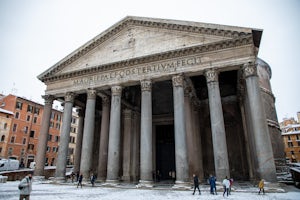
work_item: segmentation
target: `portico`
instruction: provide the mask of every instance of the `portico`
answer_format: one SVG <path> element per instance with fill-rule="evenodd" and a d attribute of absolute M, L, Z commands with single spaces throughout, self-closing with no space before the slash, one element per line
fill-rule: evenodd
<path fill-rule="evenodd" d="M 174 183 L 176 187 L 186 186 L 194 172 L 201 178 L 205 178 L 214 173 L 220 180 L 226 176 L 245 180 L 257 178 L 264 178 L 270 181 L 276 181 L 274 158 L 267 123 L 267 117 L 264 111 L 256 65 L 257 54 L 262 31 L 255 29 L 170 20 L 154 19 L 135 17 L 127 17 L 122 20 L 81 47 L 37 77 L 47 85 L 45 97 L 47 102 L 49 98 L 64 101 L 64 117 L 56 173 L 56 179 L 64 178 L 66 163 L 65 149 L 67 149 L 70 123 L 70 111 L 75 107 L 81 110 L 83 123 L 77 152 L 75 166 L 87 180 L 91 173 L 97 174 L 98 180 L 110 184 L 117 184 L 121 181 L 135 182 L 145 187 L 151 187 L 157 179 L 158 171 L 165 180 L 175 178 Z M 50 113 L 44 113 L 45 119 L 41 135 L 47 135 L 47 126 L 49 126 Z M 42 151 L 37 160 L 37 175 L 43 176 L 42 164 Z M 99 150 L 99 157 L 93 158 L 93 152 L 95 148 Z M 99 139 L 98 146 L 93 146 L 95 137 Z M 100 120 L 96 117 L 95 112 L 100 113 Z M 98 165 L 94 165 L 93 159 L 97 160 Z M 96 129 L 97 124 L 102 128 Z M 170 160 L 169 164 L 163 160 Z M 50 107 L 48 102 L 45 106 Z"/>

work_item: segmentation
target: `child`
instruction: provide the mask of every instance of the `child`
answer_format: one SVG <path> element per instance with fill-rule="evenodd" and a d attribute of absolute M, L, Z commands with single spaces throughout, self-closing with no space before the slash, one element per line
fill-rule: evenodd
<path fill-rule="evenodd" d="M 258 193 L 259 195 L 262 190 L 264 195 L 265 194 L 264 187 L 264 179 L 260 179 L 262 180 L 260 181 L 258 187 L 259 185 L 259 191 Z"/>

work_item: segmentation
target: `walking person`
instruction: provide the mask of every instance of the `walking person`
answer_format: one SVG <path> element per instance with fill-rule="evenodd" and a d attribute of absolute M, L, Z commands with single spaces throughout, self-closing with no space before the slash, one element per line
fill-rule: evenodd
<path fill-rule="evenodd" d="M 201 192 L 199 186 L 199 179 L 197 175 L 193 174 L 194 185 L 194 189 L 193 196 L 195 194 L 196 188 L 198 189 L 199 193 L 200 196 L 201 194 Z"/>
<path fill-rule="evenodd" d="M 18 186 L 20 191 L 20 195 L 19 200 L 24 200 L 22 199 L 29 200 L 30 200 L 30 194 L 32 190 L 32 176 L 33 175 L 29 174 L 24 178 L 22 179 Z"/>
<path fill-rule="evenodd" d="M 82 189 L 82 184 L 83 176 L 81 172 L 78 178 L 78 180 L 77 189 L 79 185 L 80 185 Z"/>
<path fill-rule="evenodd" d="M 228 198 L 229 189 L 230 185 L 230 181 L 228 180 L 227 176 L 226 176 L 222 183 L 224 188 L 223 196 L 223 198 L 226 192 L 227 196 Z"/>
<path fill-rule="evenodd" d="M 91 178 L 90 176 L 90 180 L 93 187 L 95 182 L 96 177 L 92 172 Z"/>
<path fill-rule="evenodd" d="M 230 181 L 229 194 L 230 196 L 231 194 L 231 190 L 233 183 L 234 180 L 232 179 L 234 178 L 230 178 L 229 181 Z"/>
<path fill-rule="evenodd" d="M 264 187 L 264 179 L 260 179 L 262 180 L 260 181 L 258 187 L 259 185 L 259 191 L 258 193 L 259 195 L 262 190 L 263 194 L 265 194 Z"/>
<path fill-rule="evenodd" d="M 214 195 L 215 193 L 217 196 L 216 183 L 216 177 L 212 175 L 210 175 L 209 179 L 210 189 L 210 193 Z"/>

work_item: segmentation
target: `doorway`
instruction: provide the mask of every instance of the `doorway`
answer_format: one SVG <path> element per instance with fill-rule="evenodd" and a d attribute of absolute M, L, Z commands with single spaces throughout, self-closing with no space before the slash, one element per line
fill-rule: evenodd
<path fill-rule="evenodd" d="M 175 172 L 175 147 L 174 130 L 174 126 L 175 125 L 172 124 L 168 125 L 157 125 L 156 128 L 156 177 L 156 181 L 169 181 L 174 180 L 174 176 L 173 178 L 171 172 Z"/>

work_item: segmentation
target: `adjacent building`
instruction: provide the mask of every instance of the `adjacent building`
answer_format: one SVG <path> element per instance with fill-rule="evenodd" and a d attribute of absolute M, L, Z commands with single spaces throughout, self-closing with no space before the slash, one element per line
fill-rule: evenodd
<path fill-rule="evenodd" d="M 128 16 L 77 49 L 37 77 L 46 84 L 44 114 L 41 133 L 44 139 L 39 141 L 43 145 L 49 132 L 50 112 L 54 99 L 63 102 L 64 108 L 60 145 L 55 178 L 64 180 L 67 160 L 72 116 L 72 110 L 76 107 L 79 111 L 78 139 L 75 147 L 81 154 L 74 166 L 88 180 L 90 173 L 96 173 L 99 181 L 104 181 L 109 184 L 114 184 L 120 181 L 136 181 L 142 186 L 151 186 L 159 170 L 162 180 L 175 179 L 175 186 L 179 187 L 188 183 L 193 173 L 204 179 L 214 173 L 220 181 L 226 176 L 239 180 L 256 180 L 263 178 L 268 181 L 276 181 L 276 166 L 284 161 L 283 145 L 276 113 L 275 100 L 270 84 L 271 68 L 267 63 L 257 57 L 263 30 L 252 28 L 238 27 L 185 21 L 136 17 Z M 40 146 L 35 175 L 42 176 L 45 150 Z"/>
<path fill-rule="evenodd" d="M 0 140 L 1 157 L 16 159 L 25 167 L 29 167 L 30 163 L 36 160 L 36 156 L 38 151 L 38 144 L 43 118 L 44 107 L 40 104 L 22 97 L 16 96 L 11 94 L 3 97 L 0 101 L 1 106 L 0 110 L 1 118 L 0 131 L 1 142 Z M 46 149 L 44 161 L 44 165 L 56 165 L 56 161 L 59 148 L 60 136 L 60 132 L 63 112 L 55 109 L 51 109 L 49 125 L 49 132 L 47 135 L 47 140 L 45 144 Z M 72 136 L 71 143 L 74 143 L 76 139 L 76 132 Z M 70 150 L 70 154 L 69 157 L 73 157 L 74 150 Z M 76 116 L 74 116 L 74 123 L 76 120 Z M 72 164 L 71 160 L 68 164 Z M 76 131 L 75 127 L 73 131 Z"/>
<path fill-rule="evenodd" d="M 298 121 L 293 118 L 284 118 L 280 125 L 282 132 L 283 133 L 281 133 L 285 148 L 285 152 L 286 160 L 289 162 L 300 162 L 300 112 L 297 113 Z"/>

